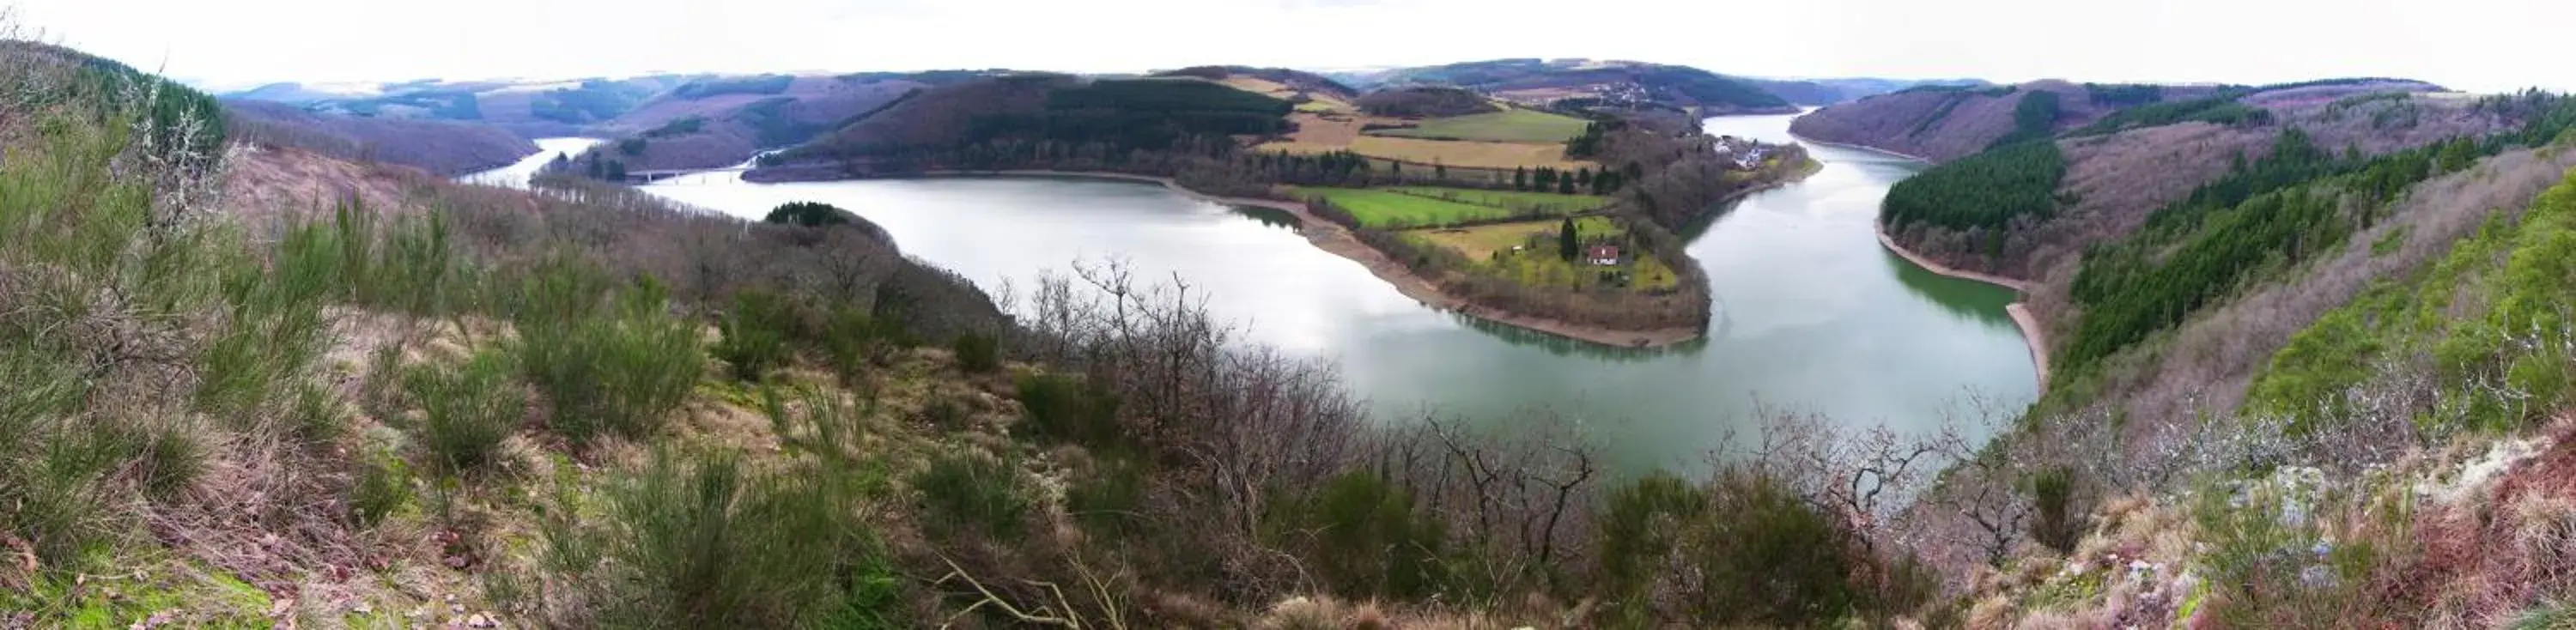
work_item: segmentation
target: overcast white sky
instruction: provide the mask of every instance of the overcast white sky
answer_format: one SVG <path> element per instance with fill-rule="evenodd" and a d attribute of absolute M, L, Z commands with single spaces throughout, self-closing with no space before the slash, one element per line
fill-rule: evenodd
<path fill-rule="evenodd" d="M 1976 77 L 2009 82 L 2043 78 L 2107 81 L 2214 81 L 2250 83 L 2361 75 L 2418 78 L 2476 92 L 2535 86 L 2574 91 L 2576 1 L 2556 0 L 1245 0 L 0 0 L 51 40 L 221 88 L 268 82 L 619 76 L 655 71 L 900 70 L 997 67 L 1084 72 L 1118 72 L 1217 63 L 1323 68 L 1429 64 L 1504 57 L 1593 57 L 1686 64 L 1724 73 L 1769 76 Z"/>

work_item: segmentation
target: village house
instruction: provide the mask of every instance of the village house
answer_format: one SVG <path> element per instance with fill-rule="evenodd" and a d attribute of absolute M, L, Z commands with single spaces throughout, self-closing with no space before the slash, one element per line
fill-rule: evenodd
<path fill-rule="evenodd" d="M 1596 245 L 1587 248 L 1585 258 L 1592 264 L 1599 266 L 1614 266 L 1619 264 L 1621 256 L 1621 249 L 1613 245 Z"/>

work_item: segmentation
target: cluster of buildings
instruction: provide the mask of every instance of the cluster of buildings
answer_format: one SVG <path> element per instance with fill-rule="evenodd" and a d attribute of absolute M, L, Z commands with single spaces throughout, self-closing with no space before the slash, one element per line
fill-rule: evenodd
<path fill-rule="evenodd" d="M 1730 159 L 1740 170 L 1751 170 L 1757 168 L 1769 154 L 1770 148 L 1749 139 L 1729 135 L 1717 137 L 1713 150 L 1718 156 Z"/>

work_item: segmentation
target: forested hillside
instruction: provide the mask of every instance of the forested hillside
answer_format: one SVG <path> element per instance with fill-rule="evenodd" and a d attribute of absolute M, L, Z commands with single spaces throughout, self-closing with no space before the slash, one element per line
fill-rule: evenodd
<path fill-rule="evenodd" d="M 531 141 L 496 126 L 443 121 L 370 118 L 315 114 L 295 106 L 261 101 L 230 101 L 225 103 L 226 124 L 239 138 L 250 141 L 298 147 L 346 161 L 387 163 L 416 167 L 435 174 L 452 176 L 507 165 L 538 150 Z"/>
<path fill-rule="evenodd" d="M 1996 533 L 1983 553 L 2010 574 L 2031 566 L 2109 566 L 2054 574 L 2023 572 L 1993 580 L 1963 605 L 1969 618 L 2087 627 L 2114 620 L 2280 627 L 2545 626 L 2567 615 L 2564 558 L 2529 543 L 2550 538 L 2572 496 L 2557 480 L 2575 451 L 2565 424 L 2572 361 L 2563 315 L 2576 301 L 2566 293 L 2566 212 L 2575 198 L 2576 108 L 2563 97 L 2535 93 L 2482 99 L 2477 108 L 2528 121 L 2512 131 L 2368 157 L 2335 154 L 2287 132 L 2272 153 L 2156 213 L 2142 232 L 2087 255 L 2075 289 L 2084 320 L 2064 351 L 2072 372 L 1977 463 L 1956 469 L 1932 503 L 1964 508 L 1943 518 L 1963 532 L 2006 517 L 2032 519 L 2026 534 Z M 1994 483 L 2029 483 L 2034 471 L 2059 489 L 2020 507 L 1990 501 Z M 2278 561 L 2291 548 L 2309 559 Z"/>
<path fill-rule="evenodd" d="M 583 156 L 585 161 L 606 160 L 616 162 L 620 170 L 680 170 L 728 167 L 744 163 L 759 151 L 794 147 L 932 87 L 931 81 L 954 81 L 947 76 L 927 74 L 918 76 L 879 76 L 799 77 L 780 75 L 710 80 L 685 84 L 597 127 L 594 131 L 613 135 L 599 153 Z"/>
<path fill-rule="evenodd" d="M 1628 104 L 1651 103 L 1666 107 L 1695 108 L 1713 115 L 1728 113 L 1779 113 L 1796 111 L 1790 102 L 1761 88 L 1755 82 L 1688 67 L 1628 61 L 1507 59 L 1399 69 L 1348 77 L 1364 88 L 1381 89 L 1411 85 L 1437 85 L 1469 88 L 1519 102 L 1538 104 L 1564 98 L 1605 98 Z"/>

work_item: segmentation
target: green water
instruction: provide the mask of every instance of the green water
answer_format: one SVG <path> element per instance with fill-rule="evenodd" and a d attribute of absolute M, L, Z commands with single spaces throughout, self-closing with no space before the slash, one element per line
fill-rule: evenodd
<path fill-rule="evenodd" d="M 1695 466 L 1730 434 L 1748 434 L 1757 407 L 1818 413 L 1846 422 L 1928 430 L 1974 395 L 2017 407 L 2035 396 L 2035 367 L 2005 310 L 2010 290 L 1931 274 L 1878 247 L 1871 220 L 1888 186 L 1918 170 L 1914 164 L 1863 152 L 1813 147 L 1825 168 L 1805 181 L 1736 201 L 1696 234 L 1689 251 L 1707 268 L 1717 304 L 1708 339 L 1671 349 L 1647 351 L 1607 348 L 1496 325 L 1424 307 L 1376 279 L 1357 264 L 1314 248 L 1284 226 L 1149 185 L 1088 180 L 1029 178 L 896 180 L 761 185 L 743 183 L 729 173 L 692 176 L 647 188 L 668 198 L 755 219 L 780 202 L 811 199 L 850 209 L 889 229 L 907 253 L 944 265 L 990 287 L 1008 277 L 1025 287 L 1040 270 L 1067 271 L 1076 260 L 1126 259 L 1146 278 L 1185 278 L 1215 312 L 1240 324 L 1239 338 L 1334 364 L 1355 393 L 1370 400 L 1381 422 L 1412 422 L 1432 413 L 1490 423 L 1522 422 L 1540 407 L 1576 419 L 1624 469 Z M 1787 142 L 1788 115 L 1711 119 L 1709 132 Z"/>

